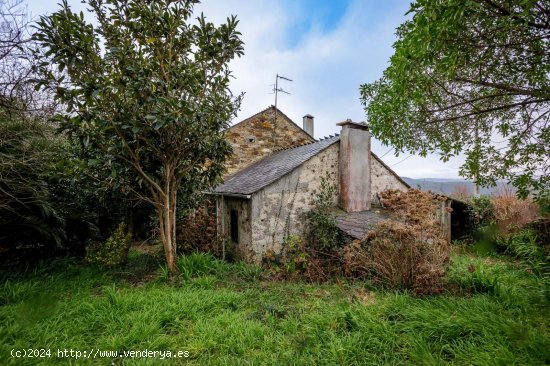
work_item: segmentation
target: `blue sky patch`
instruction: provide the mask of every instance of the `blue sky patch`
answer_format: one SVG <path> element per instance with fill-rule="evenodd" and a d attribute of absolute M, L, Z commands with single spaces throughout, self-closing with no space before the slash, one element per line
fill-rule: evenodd
<path fill-rule="evenodd" d="M 337 28 L 341 21 L 344 17 L 350 3 L 350 0 L 307 0 L 295 1 L 289 0 L 289 8 L 297 13 L 288 15 L 295 21 L 288 30 L 288 44 L 292 48 L 298 45 L 303 37 L 313 29 L 322 33 L 329 33 Z"/>

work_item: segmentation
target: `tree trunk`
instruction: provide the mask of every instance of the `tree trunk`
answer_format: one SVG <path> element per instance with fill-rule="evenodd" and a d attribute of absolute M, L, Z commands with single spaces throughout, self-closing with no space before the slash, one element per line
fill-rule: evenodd
<path fill-rule="evenodd" d="M 161 240 L 163 244 L 168 269 L 171 274 L 177 273 L 176 256 L 176 203 L 177 183 L 175 178 L 169 167 L 165 167 L 165 179 L 164 190 L 162 199 L 162 203 L 157 206 L 157 212 L 159 220 L 159 224 Z"/>

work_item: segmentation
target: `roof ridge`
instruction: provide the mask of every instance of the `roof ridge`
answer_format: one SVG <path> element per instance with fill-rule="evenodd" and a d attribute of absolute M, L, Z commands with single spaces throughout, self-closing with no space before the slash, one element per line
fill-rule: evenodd
<path fill-rule="evenodd" d="M 287 149 L 274 154 L 269 155 L 228 177 L 226 181 L 214 188 L 213 193 L 220 194 L 251 194 L 278 180 L 309 160 L 316 155 L 337 143 L 339 139 L 335 137 L 330 139 L 302 145 L 295 148 Z"/>
<path fill-rule="evenodd" d="M 315 138 L 302 128 L 295 122 L 282 111 L 278 108 L 273 105 L 271 105 L 257 113 L 238 122 L 233 125 L 229 126 L 227 129 L 233 128 L 234 127 L 240 124 L 250 120 L 267 111 L 271 109 L 276 109 L 278 114 L 282 115 L 296 127 L 301 131 L 305 133 L 307 136 L 311 138 L 315 141 Z"/>

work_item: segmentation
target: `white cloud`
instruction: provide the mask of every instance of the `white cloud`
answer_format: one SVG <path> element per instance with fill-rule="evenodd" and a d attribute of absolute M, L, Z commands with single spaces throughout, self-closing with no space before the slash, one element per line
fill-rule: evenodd
<path fill-rule="evenodd" d="M 374 1 L 352 0 L 345 14 L 334 29 L 324 33 L 321 26 L 314 24 L 303 34 L 295 35 L 291 33 L 299 22 L 306 21 L 307 11 L 299 2 L 268 0 L 208 0 L 196 7 L 197 15 L 202 11 L 208 19 L 216 23 L 222 23 L 230 14 L 236 14 L 240 22 L 239 27 L 245 43 L 245 55 L 231 64 L 236 78 L 232 83 L 232 89 L 235 93 L 246 92 L 237 121 L 252 115 L 274 103 L 274 95 L 270 92 L 277 73 L 292 78 L 293 82 L 283 82 L 281 86 L 292 94 L 279 96 L 279 108 L 296 122 L 301 125 L 302 116 L 308 113 L 315 116 L 315 136 L 320 137 L 339 132 L 336 122 L 349 118 L 359 122 L 366 118 L 359 100 L 359 88 L 362 83 L 374 81 L 381 76 L 393 51 L 391 46 L 395 40 L 395 28 L 405 20 L 408 2 L 396 0 L 390 4 Z M 401 175 L 412 177 L 456 177 L 461 159 L 454 159 L 451 163 L 443 164 L 434 155 L 427 158 L 413 157 L 399 163 L 406 155 L 395 157 L 390 153 L 383 158 L 388 165 L 397 164 L 394 169 Z M 51 5 L 45 5 L 43 0 L 29 0 L 29 6 L 35 14 L 50 11 L 56 8 Z M 373 140 L 373 151 L 381 155 L 390 149 Z M 78 10 L 83 8 L 78 0 L 68 1 Z M 292 38 L 298 42 L 288 42 Z M 384 12 L 380 8 L 389 9 Z"/>

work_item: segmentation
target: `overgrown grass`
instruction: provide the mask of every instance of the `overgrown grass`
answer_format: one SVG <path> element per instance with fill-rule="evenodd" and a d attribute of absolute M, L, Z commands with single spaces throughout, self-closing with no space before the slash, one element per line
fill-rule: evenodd
<path fill-rule="evenodd" d="M 164 281 L 160 274 L 158 260 L 133 253 L 127 271 L 104 272 L 71 260 L 57 261 L 23 273 L 4 273 L 0 282 L 0 365 L 61 364 L 98 364 L 273 365 L 403 365 L 408 364 L 537 365 L 550 364 L 550 312 L 541 291 L 539 277 L 507 258 L 482 257 L 465 254 L 454 254 L 447 280 L 455 294 L 418 299 L 408 294 L 374 291 L 365 283 L 336 283 L 328 285 L 311 285 L 293 282 L 274 282 L 266 280 L 262 268 L 221 262 L 209 256 L 197 254 L 179 259 L 183 279 L 176 283 Z M 14 349 L 38 348 L 85 350 L 187 350 L 190 356 L 186 359 L 86 359 L 72 360 L 59 358 L 54 353 L 50 359 L 13 359 L 9 354 Z M 140 281 L 127 274 L 141 268 Z"/>

